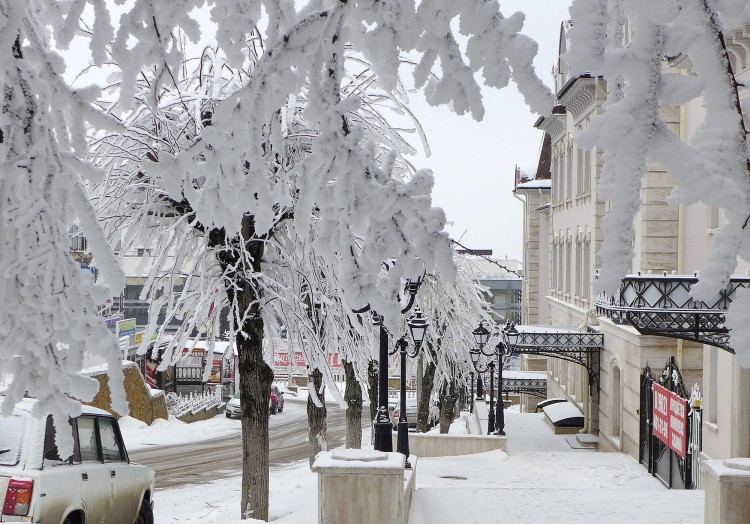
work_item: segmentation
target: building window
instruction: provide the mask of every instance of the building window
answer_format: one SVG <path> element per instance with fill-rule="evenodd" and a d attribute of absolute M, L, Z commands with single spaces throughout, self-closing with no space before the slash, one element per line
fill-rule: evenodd
<path fill-rule="evenodd" d="M 573 150 L 572 145 L 569 145 L 566 157 L 566 200 L 572 199 L 573 194 L 573 175 L 572 164 Z"/>
<path fill-rule="evenodd" d="M 579 237 L 576 242 L 575 251 L 576 249 L 575 258 L 576 262 L 575 271 L 575 295 L 582 298 L 582 290 L 583 276 L 582 271 L 583 267 L 582 260 L 582 243 Z"/>
<path fill-rule="evenodd" d="M 590 292 L 592 283 L 591 278 L 590 266 L 591 262 L 590 256 L 591 256 L 590 240 L 587 235 L 583 240 L 582 272 L 581 270 L 582 278 L 582 298 L 586 300 L 590 300 Z"/>
<path fill-rule="evenodd" d="M 709 229 L 714 230 L 720 228 L 720 217 L 719 208 L 716 206 L 709 206 L 708 210 L 709 214 Z"/>
<path fill-rule="evenodd" d="M 582 194 L 589 194 L 591 189 L 591 160 L 593 155 L 593 151 L 588 151 L 584 150 L 583 153 L 583 178 L 582 176 L 583 185 Z"/>
<path fill-rule="evenodd" d="M 611 436 L 615 438 L 620 438 L 621 430 L 621 395 L 622 385 L 620 368 L 615 364 L 612 371 L 612 401 L 611 424 Z"/>
<path fill-rule="evenodd" d="M 571 281 L 572 267 L 571 263 L 572 259 L 572 243 L 570 238 L 568 238 L 565 244 L 565 284 L 564 293 L 572 293 Z"/>
<path fill-rule="evenodd" d="M 709 355 L 708 369 L 706 374 L 707 378 L 707 387 L 705 393 L 705 413 L 706 421 L 713 424 L 717 424 L 717 406 L 718 384 L 718 353 L 719 349 L 715 347 L 708 347 Z"/>
<path fill-rule="evenodd" d="M 559 154 L 556 154 L 553 159 L 552 163 L 553 183 L 553 195 L 554 203 L 558 203 L 562 201 L 561 194 L 561 190 L 563 186 L 563 182 L 561 178 L 561 164 Z"/>
<path fill-rule="evenodd" d="M 584 158 L 585 152 L 581 148 L 577 148 L 577 153 L 576 186 L 576 196 L 581 196 L 584 192 L 584 184 L 583 179 L 585 175 L 584 168 Z"/>

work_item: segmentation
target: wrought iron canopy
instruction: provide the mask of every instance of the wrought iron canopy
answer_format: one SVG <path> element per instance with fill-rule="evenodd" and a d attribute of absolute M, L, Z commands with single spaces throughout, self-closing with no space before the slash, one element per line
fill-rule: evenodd
<path fill-rule="evenodd" d="M 539 397 L 546 398 L 547 394 L 547 382 L 546 373 L 532 372 L 519 372 L 505 371 L 503 376 L 502 385 L 502 391 L 507 393 L 528 394 Z"/>
<path fill-rule="evenodd" d="M 600 373 L 600 353 L 603 346 L 603 334 L 589 328 L 584 332 L 575 327 L 515 325 L 519 333 L 516 342 L 510 347 L 514 353 L 530 354 L 558 358 L 579 364 L 585 367 L 588 373 L 589 384 L 592 389 L 596 385 L 596 392 L 600 389 L 599 377 Z"/>
<path fill-rule="evenodd" d="M 596 303 L 597 315 L 611 319 L 615 323 L 630 324 L 643 335 L 652 335 L 683 339 L 715 346 L 734 353 L 729 344 L 729 332 L 725 325 L 725 312 L 731 304 L 737 288 L 746 288 L 750 286 L 750 277 L 732 277 L 726 287 L 704 302 L 691 298 L 691 287 L 698 282 L 697 276 L 671 275 L 637 275 L 625 276 L 616 297 L 608 297 L 603 294 L 598 297 Z"/>

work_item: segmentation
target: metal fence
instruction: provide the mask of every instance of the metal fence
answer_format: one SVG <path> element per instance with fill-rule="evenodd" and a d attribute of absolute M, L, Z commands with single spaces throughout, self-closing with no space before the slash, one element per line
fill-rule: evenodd
<path fill-rule="evenodd" d="M 220 406 L 223 402 L 221 386 L 210 388 L 206 393 L 193 393 L 186 395 L 181 395 L 171 392 L 166 395 L 166 401 L 169 414 L 176 417 L 180 417 L 189 414 L 195 414 L 201 411 Z"/>

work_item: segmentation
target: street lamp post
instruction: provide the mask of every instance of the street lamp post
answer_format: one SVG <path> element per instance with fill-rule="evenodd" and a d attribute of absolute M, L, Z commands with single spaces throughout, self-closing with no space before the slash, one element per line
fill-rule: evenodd
<path fill-rule="evenodd" d="M 505 424 L 504 417 L 503 384 L 503 369 L 506 361 L 510 358 L 513 353 L 513 349 L 520 334 L 516 329 L 514 324 L 509 319 L 501 331 L 507 343 L 499 342 L 496 346 L 496 350 L 498 357 L 498 404 L 496 418 L 496 435 L 505 435 L 504 428 Z"/>
<path fill-rule="evenodd" d="M 374 449 L 378 451 L 393 452 L 392 435 L 392 428 L 388 410 L 388 333 L 383 323 L 383 317 L 373 311 L 373 324 L 379 326 L 379 353 L 378 376 L 378 408 L 374 424 Z M 414 304 L 416 294 L 422 282 L 422 275 L 414 279 L 407 279 L 406 290 L 409 294 L 409 303 L 400 310 L 402 314 L 408 312 Z M 358 310 L 352 310 L 356 315 L 372 310 L 370 304 Z"/>
<path fill-rule="evenodd" d="M 490 369 L 492 373 L 494 366 L 494 362 L 483 363 L 481 358 L 482 354 L 481 350 L 477 348 L 478 349 L 470 350 L 470 354 L 473 365 L 476 371 L 481 374 Z M 488 413 L 488 434 L 494 430 L 494 413 L 491 407 Z M 492 378 L 491 379 L 491 406 L 493 401 Z"/>
<path fill-rule="evenodd" d="M 488 416 L 488 432 L 493 432 L 495 428 L 494 399 L 494 361 L 490 361 L 485 369 L 489 368 L 490 374 L 490 404 Z M 472 333 L 478 347 L 478 351 L 484 353 L 487 357 L 495 353 L 488 355 L 484 352 L 484 349 L 490 336 L 490 333 L 484 325 L 480 322 L 480 324 Z M 478 358 L 475 362 L 475 369 L 478 362 Z M 483 372 L 478 369 L 477 371 Z"/>
<path fill-rule="evenodd" d="M 471 386 L 470 407 L 470 413 L 474 413 L 474 371 L 469 371 Z"/>
<path fill-rule="evenodd" d="M 400 395 L 399 420 L 397 426 L 397 452 L 402 453 L 406 458 L 405 468 L 412 468 L 408 460 L 410 454 L 408 438 L 408 420 L 406 410 L 406 357 L 414 358 L 419 354 L 426 330 L 429 323 L 422 313 L 418 306 L 415 311 L 407 321 L 414 344 L 414 349 L 410 351 L 408 344 L 402 336 L 397 343 L 397 347 L 400 351 Z"/>

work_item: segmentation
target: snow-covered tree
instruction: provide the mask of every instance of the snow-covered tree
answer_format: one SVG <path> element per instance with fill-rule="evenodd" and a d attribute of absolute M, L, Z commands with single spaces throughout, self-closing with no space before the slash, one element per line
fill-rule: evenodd
<path fill-rule="evenodd" d="M 469 353 L 474 343 L 473 330 L 482 322 L 488 325 L 492 322 L 486 300 L 488 294 L 487 289 L 480 285 L 468 258 L 457 253 L 453 255 L 457 268 L 456 280 L 452 282 L 443 278 L 440 274 L 430 275 L 425 280 L 419 303 L 430 323 L 423 345 L 426 365 L 420 386 L 421 392 L 418 408 L 418 430 L 424 432 L 429 428 L 431 402 L 435 391 L 442 399 L 442 407 L 452 411 L 459 390 L 465 383 L 472 366 Z"/>
<path fill-rule="evenodd" d="M 79 373 L 83 366 L 104 361 L 109 365 L 110 385 L 114 409 L 120 414 L 128 414 L 122 383 L 121 357 L 116 340 L 97 313 L 99 306 L 112 296 L 107 288 L 121 290 L 125 278 L 102 234 L 83 183 L 101 176 L 86 160 L 86 125 L 113 129 L 118 125 L 92 106 L 100 92 L 95 88 L 71 89 L 62 76 L 65 66 L 61 57 L 51 46 L 52 38 L 59 45 L 70 39 L 79 17 L 65 18 L 56 2 L 2 0 L 0 4 L 0 82 L 3 86 L 0 130 L 0 374 L 12 375 L 0 407 L 1 414 L 8 415 L 25 394 L 40 399 L 33 410 L 38 417 L 51 412 L 56 424 L 67 424 L 67 416 L 80 414 L 80 400 L 90 401 L 98 391 L 98 382 Z M 71 257 L 69 232 L 73 226 L 83 229 L 99 270 L 98 282 Z M 57 432 L 57 444 L 62 453 L 73 452 L 71 433 Z M 96 2 L 100 12 L 103 2 Z"/>

